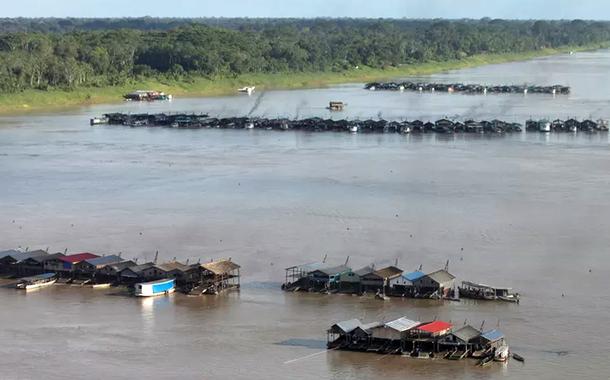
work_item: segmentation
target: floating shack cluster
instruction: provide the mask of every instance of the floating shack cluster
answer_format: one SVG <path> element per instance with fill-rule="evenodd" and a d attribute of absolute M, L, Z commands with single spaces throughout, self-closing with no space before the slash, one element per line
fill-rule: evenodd
<path fill-rule="evenodd" d="M 128 101 L 147 101 L 168 100 L 172 100 L 172 94 L 166 94 L 163 92 L 148 90 L 138 90 L 124 95 L 123 98 Z"/>
<path fill-rule="evenodd" d="M 513 293 L 510 287 L 496 287 L 464 281 L 460 287 L 456 286 L 455 276 L 448 271 L 448 267 L 427 273 L 418 270 L 410 272 L 405 272 L 396 266 L 388 266 L 377 268 L 373 265 L 354 270 L 346 265 L 328 265 L 323 261 L 294 266 L 285 269 L 285 283 L 281 286 L 283 290 L 296 292 L 300 291 L 326 293 L 338 293 L 363 295 L 369 293 L 383 299 L 389 296 L 400 297 L 459 300 L 459 297 L 486 300 L 497 300 L 509 302 L 519 302 L 519 294 Z"/>
<path fill-rule="evenodd" d="M 22 279 L 20 283 L 25 287 L 29 285 L 42 285 L 50 283 L 80 285 L 88 285 L 94 287 L 106 287 L 118 285 L 125 285 L 131 288 L 135 288 L 137 284 L 154 281 L 171 280 L 177 290 L 190 295 L 215 294 L 227 289 L 240 288 L 240 266 L 229 259 L 216 260 L 205 263 L 183 263 L 175 260 L 158 265 L 156 261 L 139 264 L 131 260 L 126 260 L 116 255 L 108 255 L 102 256 L 86 252 L 73 254 L 55 253 L 51 254 L 42 250 L 29 251 L 9 250 L 0 252 L 0 273 Z"/>
<path fill-rule="evenodd" d="M 432 92 L 436 91 L 447 92 L 457 92 L 469 94 L 504 94 L 517 93 L 557 94 L 566 95 L 570 93 L 570 87 L 561 85 L 542 86 L 530 85 L 497 85 L 491 86 L 479 84 L 447 83 L 429 83 L 406 81 L 401 82 L 373 82 L 365 84 L 365 89 L 375 91 L 375 90 L 398 91 L 428 91 Z"/>
<path fill-rule="evenodd" d="M 337 120 L 317 118 L 294 120 L 283 118 L 255 118 L 241 117 L 219 118 L 210 117 L 205 114 L 132 114 L 115 113 L 107 114 L 100 118 L 91 119 L 91 125 L 104 124 L 138 127 L 167 127 L 193 129 L 208 128 L 231 129 L 257 129 L 286 131 L 287 130 L 296 130 L 314 132 L 389 133 L 499 133 L 522 132 L 522 125 L 518 123 L 507 122 L 499 120 L 484 121 L 467 120 L 463 122 L 446 119 L 440 119 L 434 122 L 425 122 L 420 120 L 406 121 L 389 121 L 381 119 L 377 120 Z"/>
<path fill-rule="evenodd" d="M 522 124 L 495 119 L 478 121 L 474 120 L 457 121 L 444 118 L 433 122 L 417 120 L 407 121 L 390 121 L 382 119 L 352 120 L 343 119 L 339 120 L 316 118 L 293 120 L 285 118 L 261 118 L 239 117 L 217 118 L 204 114 L 136 114 L 110 113 L 90 120 L 91 125 L 108 124 L 135 127 L 164 127 L 190 129 L 256 129 L 286 131 L 295 130 L 310 132 L 390 133 L 430 133 L 449 134 L 456 133 L 497 134 L 521 132 L 523 128 Z M 588 119 L 583 121 L 573 119 L 563 120 L 557 119 L 551 122 L 543 118 L 543 120 L 527 120 L 525 130 L 531 132 L 598 132 L 608 131 L 608 123 L 604 120 L 593 121 Z"/>
<path fill-rule="evenodd" d="M 556 119 L 551 121 L 545 119 L 541 120 L 526 120 L 526 131 L 553 132 L 604 132 L 608 131 L 608 121 L 600 119 L 596 121 L 588 119 L 581 121 L 572 118 L 567 120 Z"/>
<path fill-rule="evenodd" d="M 386 355 L 391 354 L 403 355 L 420 358 L 444 358 L 454 360 L 458 360 L 466 358 L 474 358 L 479 360 L 479 365 L 485 365 L 493 361 L 506 361 L 511 355 L 503 333 L 496 329 L 485 331 L 465 324 L 461 327 L 456 327 L 452 323 L 438 320 L 423 322 L 412 320 L 406 317 L 402 317 L 397 319 L 385 322 L 374 322 L 365 324 L 356 319 L 339 322 L 331 326 L 327 331 L 327 348 L 335 349 L 377 353 Z"/>

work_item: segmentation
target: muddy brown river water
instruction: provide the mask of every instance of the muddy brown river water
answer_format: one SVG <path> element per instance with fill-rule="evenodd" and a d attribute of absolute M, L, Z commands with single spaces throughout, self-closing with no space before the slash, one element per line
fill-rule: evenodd
<path fill-rule="evenodd" d="M 431 81 L 456 81 L 498 84 L 566 84 L 573 87 L 570 96 L 532 95 L 482 95 L 367 92 L 359 85 L 214 98 L 176 99 L 170 103 L 97 105 L 55 112 L 0 117 L 0 250 L 16 247 L 123 254 L 126 258 L 152 259 L 157 249 L 161 260 L 230 257 L 242 265 L 242 291 L 219 296 L 191 298 L 179 294 L 155 299 L 134 299 L 114 289 L 97 290 L 58 286 L 27 294 L 0 287 L 0 379 L 131 378 L 164 379 L 431 379 L 517 379 L 610 378 L 609 314 L 610 144 L 608 134 L 550 134 L 524 133 L 502 136 L 378 135 L 229 130 L 180 130 L 153 128 L 89 127 L 88 118 L 107 112 L 208 112 L 213 115 L 330 116 L 324 108 L 330 99 L 348 102 L 346 112 L 331 117 L 437 118 L 441 116 L 495 118 L 524 122 L 528 117 L 610 117 L 610 51 L 597 51 L 456 71 L 424 78 Z M 285 266 L 321 259 L 325 254 L 333 264 L 348 261 L 354 267 L 398 261 L 404 269 L 436 270 L 450 260 L 450 270 L 461 279 L 512 286 L 523 295 L 521 304 L 393 299 L 385 303 L 364 297 L 282 293 L 279 288 Z M 473 361 L 424 360 L 324 350 L 326 328 L 335 321 L 357 317 L 367 321 L 405 316 L 425 320 L 435 318 L 502 328 L 513 351 L 527 358 L 524 364 L 515 361 L 478 369 Z"/>

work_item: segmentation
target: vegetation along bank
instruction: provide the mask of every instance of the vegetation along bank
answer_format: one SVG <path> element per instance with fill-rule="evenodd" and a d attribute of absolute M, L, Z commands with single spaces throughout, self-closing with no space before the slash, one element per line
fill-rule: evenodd
<path fill-rule="evenodd" d="M 431 73 L 451 69 L 523 59 L 569 51 L 607 47 L 610 40 L 610 22 L 588 21 L 458 20 L 278 19 L 146 19 L 106 20 L 76 19 L 0 20 L 0 113 L 54 106 L 114 101 L 135 88 L 152 88 L 177 95 L 217 95 L 229 93 L 244 85 L 256 84 L 257 89 L 313 87 L 343 82 L 370 81 L 406 75 Z"/>

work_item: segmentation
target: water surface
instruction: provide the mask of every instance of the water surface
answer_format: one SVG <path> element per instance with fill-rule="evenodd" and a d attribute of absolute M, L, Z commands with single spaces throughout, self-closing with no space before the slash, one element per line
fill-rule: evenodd
<path fill-rule="evenodd" d="M 572 85 L 570 96 L 429 94 L 364 91 L 359 84 L 322 89 L 268 92 L 263 95 L 174 100 L 170 103 L 97 105 L 60 112 L 0 118 L 0 232 L 3 248 L 22 247 L 121 254 L 128 259 L 151 260 L 158 249 L 161 259 L 205 260 L 229 256 L 242 265 L 243 291 L 218 297 L 188 298 L 178 294 L 165 298 L 142 300 L 114 294 L 116 290 L 93 290 L 58 287 L 27 294 L 0 288 L 0 366 L 2 379 L 89 377 L 125 379 L 144 375 L 149 379 L 186 378 L 292 378 L 297 379 L 432 378 L 607 378 L 610 370 L 606 355 L 610 298 L 605 291 L 610 268 L 607 256 L 610 223 L 608 134 L 516 134 L 505 136 L 377 135 L 227 130 L 178 130 L 154 128 L 89 127 L 88 118 L 107 112 L 207 112 L 216 116 L 246 115 L 300 117 L 384 117 L 389 119 L 454 117 L 499 118 L 521 122 L 530 117 L 609 117 L 610 51 L 599 51 L 463 70 L 430 76 L 429 80 L 498 84 L 523 83 Z M 433 271 L 450 261 L 450 269 L 461 279 L 513 286 L 524 295 L 520 305 L 471 302 L 454 303 L 394 299 L 385 303 L 366 298 L 283 293 L 277 290 L 285 266 L 320 259 L 326 254 L 332 264 L 348 261 L 354 267 L 398 261 L 401 268 Z M 437 318 L 504 330 L 514 351 L 526 357 L 526 365 L 516 362 L 479 369 L 471 362 L 427 361 L 344 352 L 323 352 L 325 329 L 334 321 L 356 317 L 366 320 L 394 318 L 403 315 L 422 320 Z M 348 102 L 345 113 L 332 115 L 324 109 L 330 99 Z"/>

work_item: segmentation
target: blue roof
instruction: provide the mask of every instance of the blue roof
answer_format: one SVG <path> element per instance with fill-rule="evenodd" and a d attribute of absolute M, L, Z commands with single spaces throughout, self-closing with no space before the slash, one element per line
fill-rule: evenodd
<path fill-rule="evenodd" d="M 90 264 L 95 266 L 116 263 L 122 261 L 122 258 L 116 255 L 107 255 L 109 256 L 104 256 L 92 259 L 86 260 L 84 261 Z"/>
<path fill-rule="evenodd" d="M 416 271 L 408 273 L 402 275 L 402 277 L 409 281 L 414 281 L 424 276 L 425 275 L 423 272 L 419 271 Z"/>
<path fill-rule="evenodd" d="M 481 337 L 491 342 L 493 342 L 501 339 L 504 338 L 504 334 L 500 331 L 496 329 L 495 329 L 488 331 L 481 334 Z"/>

